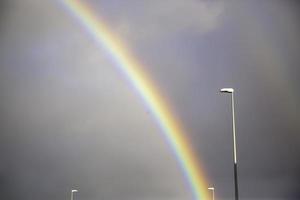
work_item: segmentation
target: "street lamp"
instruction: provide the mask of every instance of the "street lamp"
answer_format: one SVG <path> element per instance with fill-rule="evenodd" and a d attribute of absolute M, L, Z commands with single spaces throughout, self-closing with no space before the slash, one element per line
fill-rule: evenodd
<path fill-rule="evenodd" d="M 237 200 L 239 199 L 238 190 L 238 185 L 237 168 L 237 155 L 236 150 L 237 152 L 236 143 L 236 137 L 235 124 L 235 120 L 234 103 L 234 89 L 232 88 L 224 88 L 219 91 L 222 93 L 227 93 L 231 94 L 231 99 L 232 117 L 232 122 L 233 140 L 233 151 L 234 169 L 234 175 L 235 193 L 235 200 Z"/>
<path fill-rule="evenodd" d="M 72 189 L 71 192 L 71 200 L 73 200 L 73 193 L 78 192 L 78 190 Z"/>
<path fill-rule="evenodd" d="M 212 191 L 212 200 L 214 200 L 214 192 L 215 188 L 214 187 L 210 187 L 207 189 Z"/>

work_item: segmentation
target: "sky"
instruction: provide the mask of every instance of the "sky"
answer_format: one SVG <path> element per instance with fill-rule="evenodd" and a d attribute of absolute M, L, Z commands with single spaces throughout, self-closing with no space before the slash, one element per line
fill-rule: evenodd
<path fill-rule="evenodd" d="M 169 146 L 162 136 L 162 131 L 151 111 L 105 47 L 98 44 L 87 30 L 60 0 L 1 0 L 0 5 L 0 160 L 0 193 L 3 198 L 9 200 L 21 199 L 28 200 L 57 200 L 70 198 L 70 189 L 78 189 L 74 199 L 95 200 L 193 200 L 192 192 Z M 238 171 L 240 199 L 251 200 L 280 199 L 300 199 L 300 134 L 300 99 L 299 84 L 300 45 L 299 2 L 289 0 L 241 1 L 209 0 L 86 0 L 85 2 L 108 27 L 125 45 L 161 93 L 184 128 L 185 133 L 197 155 L 207 177 L 208 187 L 215 187 L 216 199 L 234 199 L 230 97 L 219 93 L 219 88 L 230 87 L 235 88 Z"/>

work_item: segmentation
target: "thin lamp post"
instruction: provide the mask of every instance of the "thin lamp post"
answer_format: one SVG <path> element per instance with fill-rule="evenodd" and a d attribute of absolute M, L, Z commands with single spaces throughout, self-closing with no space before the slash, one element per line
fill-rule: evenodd
<path fill-rule="evenodd" d="M 214 200 L 214 192 L 215 188 L 214 187 L 210 187 L 207 189 L 212 191 L 212 200 Z"/>
<path fill-rule="evenodd" d="M 238 190 L 238 184 L 237 167 L 237 156 L 236 139 L 235 121 L 235 112 L 234 105 L 235 107 L 234 100 L 234 89 L 232 88 L 224 88 L 219 91 L 222 93 L 227 93 L 231 94 L 231 99 L 232 117 L 232 122 L 233 140 L 233 152 L 234 170 L 234 177 L 235 195 L 235 200 L 237 200 L 239 199 Z"/>
<path fill-rule="evenodd" d="M 71 192 L 71 200 L 73 200 L 73 193 L 78 192 L 78 190 L 72 189 Z"/>

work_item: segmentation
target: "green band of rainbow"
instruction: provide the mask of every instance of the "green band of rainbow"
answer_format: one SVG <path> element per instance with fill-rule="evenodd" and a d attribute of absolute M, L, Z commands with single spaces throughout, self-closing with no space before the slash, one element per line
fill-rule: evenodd
<path fill-rule="evenodd" d="M 156 119 L 163 130 L 164 135 L 171 147 L 191 188 L 195 200 L 208 199 L 206 179 L 204 175 L 203 171 L 200 167 L 195 155 L 191 149 L 191 145 L 188 141 L 178 121 L 170 111 L 159 92 L 149 80 L 138 63 L 128 51 L 118 38 L 111 33 L 103 21 L 97 16 L 92 11 L 87 5 L 77 0 L 62 0 L 63 3 L 68 10 L 75 16 L 94 38 L 97 43 L 105 48 L 112 55 L 113 59 L 117 62 L 118 66 L 126 75 L 153 113 Z"/>

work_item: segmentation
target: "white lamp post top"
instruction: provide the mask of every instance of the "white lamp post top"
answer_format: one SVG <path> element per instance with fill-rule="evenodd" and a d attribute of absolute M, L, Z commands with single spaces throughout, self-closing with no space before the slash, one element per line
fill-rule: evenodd
<path fill-rule="evenodd" d="M 222 88 L 220 91 L 220 92 L 225 93 L 233 93 L 234 91 L 234 89 L 232 88 Z"/>

